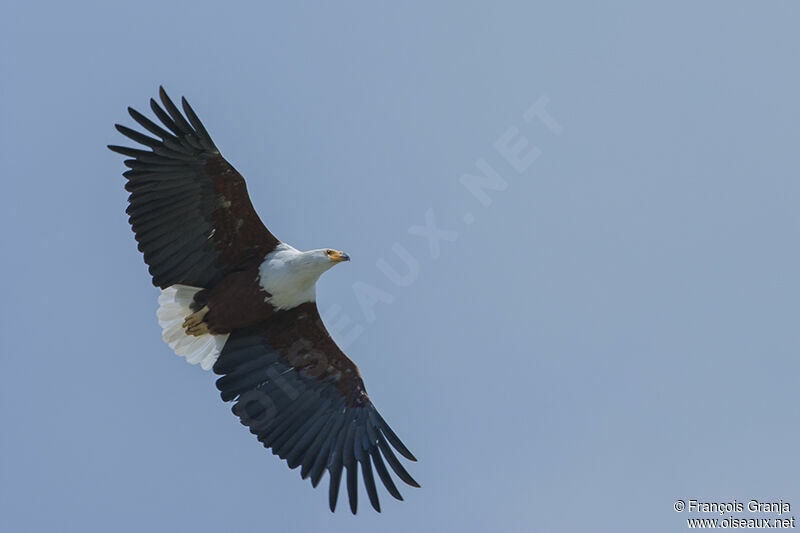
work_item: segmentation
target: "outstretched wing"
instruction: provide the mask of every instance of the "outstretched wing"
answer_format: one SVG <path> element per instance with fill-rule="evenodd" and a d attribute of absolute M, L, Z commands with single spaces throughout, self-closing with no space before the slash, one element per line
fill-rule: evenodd
<path fill-rule="evenodd" d="M 127 109 L 134 120 L 157 138 L 151 137 L 121 125 L 116 125 L 117 130 L 134 141 L 149 148 L 145 150 L 109 145 L 110 150 L 132 157 L 124 162 L 131 169 L 122 174 L 129 180 L 125 187 L 130 193 L 128 210 L 129 220 L 156 286 L 163 288 L 176 284 L 204 287 L 212 286 L 228 272 L 248 262 L 261 259 L 279 243 L 264 225 L 251 204 L 243 177 L 222 157 L 202 124 L 186 100 L 182 98 L 183 116 L 161 87 L 160 92 L 162 107 L 153 99 L 149 100 L 151 107 L 165 129 L 132 108 Z"/>
<path fill-rule="evenodd" d="M 286 460 L 290 468 L 301 466 L 301 478 L 309 478 L 315 488 L 327 469 L 330 477 L 329 502 L 331 510 L 335 510 L 342 473 L 346 469 L 346 482 L 351 511 L 357 513 L 357 479 L 359 466 L 370 502 L 376 510 L 380 509 L 373 467 L 389 493 L 397 499 L 403 500 L 387 468 L 386 462 L 399 478 L 411 486 L 419 487 L 394 454 L 392 447 L 409 460 L 417 461 L 379 414 L 367 395 L 358 368 L 337 346 L 323 325 L 315 303 L 311 302 L 275 314 L 270 320 L 251 328 L 233 331 L 214 367 L 214 372 L 223 375 L 217 382 L 223 401 L 236 401 L 232 410 L 265 447 L 272 448 L 273 453 Z"/>

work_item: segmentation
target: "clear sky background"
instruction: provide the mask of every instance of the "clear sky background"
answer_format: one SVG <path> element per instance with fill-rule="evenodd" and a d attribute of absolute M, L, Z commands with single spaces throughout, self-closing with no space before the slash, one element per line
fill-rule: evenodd
<path fill-rule="evenodd" d="M 201 2 L 3 2 L 0 23 L 2 202 L 2 304 L 0 308 L 0 529 L 10 532 L 275 531 L 683 531 L 687 514 L 673 511 L 674 500 L 736 501 L 784 499 L 800 515 L 798 401 L 800 182 L 800 76 L 798 69 L 800 7 L 791 2 L 673 2 L 657 7 L 639 2 L 455 2 L 223 3 Z M 327 477 L 317 490 L 261 447 L 220 400 L 211 374 L 186 364 L 160 340 L 154 289 L 127 223 L 122 158 L 104 147 L 123 140 L 112 124 L 131 124 L 125 106 L 144 110 L 160 84 L 191 102 L 227 159 L 246 177 L 256 209 L 275 235 L 301 249 L 332 247 L 347 251 L 354 260 L 322 276 L 317 299 L 337 338 L 360 367 L 374 403 L 420 460 L 408 466 L 423 488 L 405 490 L 402 504 L 381 491 L 384 513 L 373 513 L 362 491 L 360 515 L 327 509 Z M 462 176 L 479 174 L 480 160 L 494 169 L 506 187 L 477 196 L 462 185 Z M 413 228 L 426 225 L 427 212 L 450 239 L 430 243 Z M 384 300 L 366 309 L 352 287 L 362 283 L 381 291 Z M 523 158 L 514 165 L 502 147 L 524 142 Z M 549 114 L 546 120 L 524 113 L 538 102 Z"/>

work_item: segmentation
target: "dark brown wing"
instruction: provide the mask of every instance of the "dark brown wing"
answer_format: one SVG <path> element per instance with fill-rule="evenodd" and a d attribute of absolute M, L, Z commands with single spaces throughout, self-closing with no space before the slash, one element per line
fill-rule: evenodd
<path fill-rule="evenodd" d="M 330 475 L 329 502 L 331 510 L 335 510 L 343 468 L 347 471 L 347 487 L 352 513 L 357 511 L 357 474 L 360 466 L 366 491 L 373 507 L 381 511 L 372 466 L 389 492 L 396 499 L 403 500 L 386 467 L 386 462 L 399 478 L 411 486 L 419 486 L 403 467 L 389 445 L 409 460 L 417 461 L 376 410 L 366 393 L 358 368 L 336 345 L 323 325 L 315 303 L 310 302 L 288 310 L 279 312 L 267 321 L 251 328 L 233 331 L 214 367 L 214 372 L 223 375 L 217 382 L 223 401 L 236 401 L 232 410 L 265 447 L 272 448 L 273 453 L 286 460 L 290 468 L 301 466 L 302 479 L 309 477 L 315 488 L 327 469 Z"/>
<path fill-rule="evenodd" d="M 129 220 L 156 286 L 163 288 L 176 284 L 206 287 L 214 285 L 226 273 L 252 261 L 263 259 L 279 242 L 266 228 L 252 207 L 243 177 L 222 157 L 202 124 L 186 100 L 182 99 L 183 115 L 168 97 L 164 89 L 160 87 L 160 97 L 163 108 L 152 98 L 150 102 L 153 111 L 165 128 L 161 127 L 132 108 L 128 108 L 130 116 L 157 139 L 120 125 L 115 126 L 121 133 L 151 150 L 143 150 L 110 145 L 113 151 L 132 157 L 124 162 L 131 169 L 122 174 L 129 180 L 125 187 L 130 193 L 128 210 Z"/>

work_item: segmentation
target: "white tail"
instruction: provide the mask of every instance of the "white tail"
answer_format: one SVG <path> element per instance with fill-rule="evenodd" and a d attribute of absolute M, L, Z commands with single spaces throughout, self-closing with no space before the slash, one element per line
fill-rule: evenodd
<path fill-rule="evenodd" d="M 193 312 L 191 306 L 195 294 L 203 289 L 182 285 L 174 285 L 162 290 L 158 299 L 159 307 L 157 313 L 158 320 L 162 330 L 162 338 L 175 352 L 179 356 L 185 357 L 189 364 L 199 364 L 205 370 L 211 370 L 230 334 L 218 335 L 207 334 L 199 336 L 191 336 L 186 334 L 182 325 L 187 316 Z"/>

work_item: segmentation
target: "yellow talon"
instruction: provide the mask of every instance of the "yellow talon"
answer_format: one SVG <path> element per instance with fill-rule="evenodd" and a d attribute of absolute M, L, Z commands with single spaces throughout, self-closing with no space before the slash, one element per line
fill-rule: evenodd
<path fill-rule="evenodd" d="M 208 333 L 208 326 L 203 321 L 205 316 L 209 310 L 208 306 L 205 306 L 198 311 L 187 316 L 183 323 L 182 327 L 186 330 L 186 335 L 199 336 Z"/>

